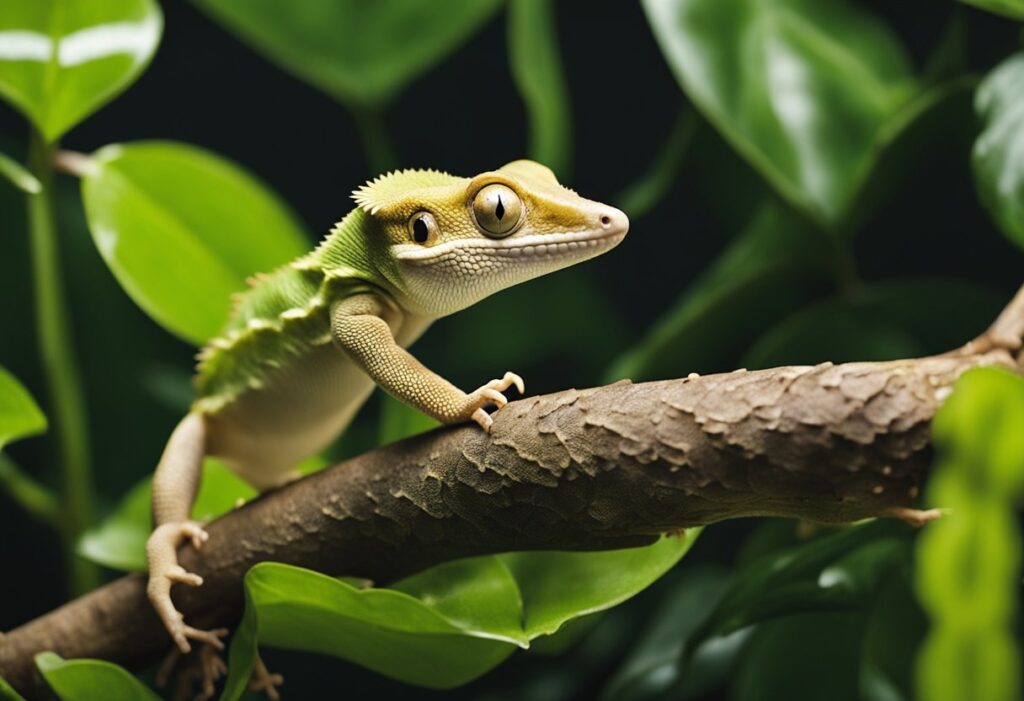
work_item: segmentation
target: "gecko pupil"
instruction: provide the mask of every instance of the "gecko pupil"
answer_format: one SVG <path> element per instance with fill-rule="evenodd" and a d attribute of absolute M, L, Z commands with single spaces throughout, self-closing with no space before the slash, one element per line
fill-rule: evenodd
<path fill-rule="evenodd" d="M 413 227 L 414 240 L 418 243 L 425 243 L 428 239 L 429 234 L 427 225 L 423 218 L 421 217 L 414 222 Z"/>
<path fill-rule="evenodd" d="M 503 219 L 505 212 L 505 208 L 500 195 L 498 197 L 498 202 L 495 209 L 495 214 L 499 222 Z"/>

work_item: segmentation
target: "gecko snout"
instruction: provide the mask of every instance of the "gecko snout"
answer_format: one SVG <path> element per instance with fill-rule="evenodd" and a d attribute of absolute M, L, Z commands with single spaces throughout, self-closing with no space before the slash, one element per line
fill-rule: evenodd
<path fill-rule="evenodd" d="M 618 209 L 611 207 L 604 207 L 598 211 L 597 216 L 598 222 L 601 228 L 610 235 L 619 234 L 624 234 L 628 231 L 629 225 L 629 220 L 625 213 Z"/>

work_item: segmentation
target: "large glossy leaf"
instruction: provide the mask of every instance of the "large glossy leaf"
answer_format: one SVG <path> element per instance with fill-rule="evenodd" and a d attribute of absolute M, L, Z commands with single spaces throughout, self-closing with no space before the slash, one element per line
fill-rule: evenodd
<path fill-rule="evenodd" d="M 25 701 L 23 697 L 15 690 L 2 678 L 0 678 L 0 700 L 5 701 Z"/>
<path fill-rule="evenodd" d="M 231 657 L 242 675 L 251 663 L 256 637 L 262 644 L 335 655 L 405 682 L 435 688 L 450 688 L 468 682 L 494 667 L 519 647 L 526 647 L 538 636 L 554 633 L 566 622 L 614 606 L 648 586 L 683 556 L 699 533 L 695 529 L 683 537 L 665 537 L 649 547 L 594 553 L 520 553 L 474 558 L 442 565 L 406 579 L 387 589 L 359 589 L 346 582 L 311 571 L 273 563 L 257 564 L 246 577 L 248 608 L 243 634 L 232 644 Z M 239 689 L 233 672 L 228 687 Z M 258 636 L 252 635 L 252 626 L 258 626 Z"/>
<path fill-rule="evenodd" d="M 47 426 L 46 418 L 32 397 L 20 382 L 1 366 L 0 368 L 0 450 L 9 442 L 40 433 L 46 430 Z"/>
<path fill-rule="evenodd" d="M 559 56 L 557 30 L 555 22 L 555 0 L 511 0 L 508 4 L 508 27 L 509 57 L 513 78 L 526 105 L 529 118 L 529 151 L 530 157 L 548 166 L 564 181 L 568 178 L 572 155 L 572 125 L 568 92 Z"/>
<path fill-rule="evenodd" d="M 976 96 L 976 109 L 984 126 L 973 148 L 972 159 L 976 183 L 981 200 L 1001 230 L 1012 240 L 1024 248 L 1024 51 L 1006 60 L 990 73 L 978 89 Z"/>
<path fill-rule="evenodd" d="M 835 362 L 885 360 L 919 356 L 951 349 L 978 335 L 996 315 L 1005 300 L 987 288 L 954 279 L 923 278 L 888 282 L 863 287 L 845 297 L 811 306 L 791 316 L 766 333 L 754 343 L 744 358 L 744 367 L 762 368 L 788 364 L 810 364 L 827 361 Z"/>
<path fill-rule="evenodd" d="M 1024 0 L 961 0 L 961 2 L 1013 19 L 1024 20 Z"/>
<path fill-rule="evenodd" d="M 833 249 L 804 222 L 776 204 L 764 205 L 747 227 L 711 267 L 681 297 L 641 342 L 617 360 L 605 376 L 607 381 L 629 378 L 635 381 L 682 376 L 689 373 L 724 369 L 721 364 L 739 355 L 751 341 L 782 317 L 798 308 L 832 273 Z"/>
<path fill-rule="evenodd" d="M 152 58 L 160 39 L 163 23 L 159 7 L 154 0 L 105 0 L 101 2 L 82 2 L 78 0 L 5 0 L 0 5 L 0 95 L 24 113 L 48 141 L 54 141 L 70 128 L 94 112 L 133 82 Z"/>
<path fill-rule="evenodd" d="M 428 69 L 456 47 L 492 15 L 500 5 L 500 0 L 447 0 L 442 3 L 409 2 L 405 0 L 379 0 L 369 3 L 358 0 L 304 0 L 300 4 L 270 0 L 194 0 L 210 15 L 296 75 L 338 99 L 349 104 L 374 107 L 384 104 L 417 75 Z"/>
<path fill-rule="evenodd" d="M 62 701 L 109 701 L 113 699 L 120 701 L 160 701 L 158 696 L 126 670 L 114 664 L 100 660 L 84 659 L 66 660 L 51 652 L 42 652 L 35 657 L 36 664 L 48 684 Z"/>
<path fill-rule="evenodd" d="M 38 179 L 22 165 L 10 157 L 0 152 L 0 176 L 2 176 L 19 189 L 29 194 L 37 194 L 42 191 L 42 186 Z"/>
<path fill-rule="evenodd" d="M 839 225 L 873 165 L 880 145 L 892 136 L 889 122 L 905 122 L 899 115 L 919 89 L 909 61 L 897 38 L 877 19 L 846 0 L 645 0 L 644 6 L 658 42 L 685 93 L 730 142 L 762 173 L 781 195 L 828 227 Z"/>
<path fill-rule="evenodd" d="M 129 571 L 145 571 L 147 567 L 145 544 L 152 529 L 151 508 L 151 478 L 146 478 L 129 491 L 111 514 L 98 525 L 84 533 L 77 544 L 79 554 L 93 561 L 115 569 Z M 231 510 L 239 500 L 247 500 L 255 497 L 255 491 L 215 459 L 206 459 L 199 492 L 192 510 L 193 518 L 205 522 Z"/>
<path fill-rule="evenodd" d="M 83 177 L 82 192 L 90 231 L 103 258 L 129 296 L 156 321 L 179 336 L 198 345 L 218 333 L 227 318 L 231 294 L 246 288 L 246 279 L 255 273 L 269 271 L 307 251 L 310 245 L 294 215 L 276 195 L 240 167 L 212 153 L 184 144 L 169 142 L 142 142 L 104 147 L 94 155 Z"/>
<path fill-rule="evenodd" d="M 1022 541 L 1016 509 L 1024 492 L 1024 391 L 1024 378 L 1004 370 L 986 368 L 969 371 L 956 383 L 953 393 L 935 417 L 932 427 L 939 459 L 925 495 L 928 504 L 948 509 L 950 514 L 928 527 L 919 542 L 915 589 L 932 625 L 918 659 L 916 679 L 920 698 L 932 701 L 972 698 L 997 699 L 1020 699 L 1024 669 L 1020 647 L 1013 637 L 1018 610 L 1022 567 Z"/>

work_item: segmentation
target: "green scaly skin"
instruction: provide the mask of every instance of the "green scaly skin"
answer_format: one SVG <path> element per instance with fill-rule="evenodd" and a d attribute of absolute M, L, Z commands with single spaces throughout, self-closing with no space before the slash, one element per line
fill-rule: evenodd
<path fill-rule="evenodd" d="M 172 583 L 200 586 L 202 579 L 177 565 L 176 549 L 185 538 L 199 548 L 209 536 L 190 517 L 204 455 L 214 455 L 261 491 L 294 478 L 294 465 L 324 448 L 342 432 L 375 385 L 445 424 L 474 420 L 486 431 L 493 421 L 484 406 L 506 404 L 503 392 L 513 386 L 523 392 L 523 380 L 511 371 L 467 394 L 420 364 L 406 349 L 434 320 L 459 311 L 501 289 L 589 259 L 617 245 L 628 231 L 628 220 L 620 210 L 583 198 L 559 184 L 550 170 L 532 161 L 517 161 L 468 179 L 433 171 L 399 171 L 379 177 L 353 193 L 359 207 L 348 214 L 313 252 L 273 272 L 253 278 L 251 288 L 237 297 L 228 327 L 201 352 L 196 383 L 199 392 L 191 411 L 172 434 L 153 480 L 153 510 L 157 527 L 149 540 L 149 596 L 176 644 L 187 653 L 192 638 L 220 649 L 223 631 L 203 631 L 187 626 L 169 598 Z"/>

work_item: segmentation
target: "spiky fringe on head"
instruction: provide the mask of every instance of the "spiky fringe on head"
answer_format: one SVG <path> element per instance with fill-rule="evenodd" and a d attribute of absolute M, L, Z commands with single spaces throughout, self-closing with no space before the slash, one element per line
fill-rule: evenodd
<path fill-rule="evenodd" d="M 431 169 L 407 169 L 388 172 L 368 182 L 353 192 L 352 197 L 361 209 L 372 216 L 382 210 L 403 200 L 414 190 L 445 185 L 460 179 L 445 172 Z"/>

